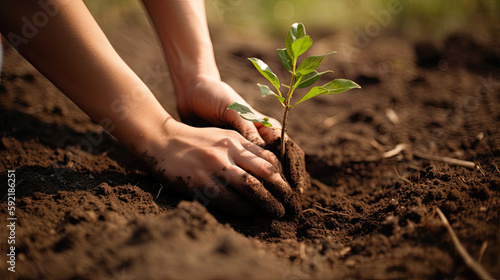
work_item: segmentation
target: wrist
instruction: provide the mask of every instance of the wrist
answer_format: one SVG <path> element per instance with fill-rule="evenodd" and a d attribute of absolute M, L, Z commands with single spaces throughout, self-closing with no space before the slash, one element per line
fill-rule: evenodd
<path fill-rule="evenodd" d="M 205 63 L 205 65 L 194 65 L 186 66 L 181 69 L 172 71 L 171 75 L 173 83 L 176 96 L 178 97 L 186 92 L 191 88 L 196 86 L 204 81 L 209 80 L 214 80 L 219 81 L 221 80 L 219 72 L 215 62 L 213 64 Z"/>
<path fill-rule="evenodd" d="M 166 145 L 177 135 L 176 131 L 178 130 L 177 126 L 181 123 L 178 122 L 172 117 L 169 115 L 164 118 L 162 122 L 151 124 L 151 123 L 144 126 L 143 125 L 139 132 L 134 135 L 129 139 L 131 144 L 129 146 L 132 151 L 136 154 L 141 157 L 145 155 L 149 156 L 153 156 L 166 147 Z"/>

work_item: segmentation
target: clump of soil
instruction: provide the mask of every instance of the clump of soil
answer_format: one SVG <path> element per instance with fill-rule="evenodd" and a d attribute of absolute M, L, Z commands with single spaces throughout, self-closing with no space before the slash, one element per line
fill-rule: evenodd
<path fill-rule="evenodd" d="M 5 179 L 8 169 L 16 169 L 16 274 L 8 272 L 5 253 L 0 261 L 0 278 L 5 279 L 325 279 L 363 278 L 367 279 L 416 278 L 475 278 L 458 254 L 435 211 L 439 206 L 468 252 L 494 277 L 500 277 L 500 169 L 500 93 L 499 41 L 478 38 L 465 33 L 456 33 L 443 42 L 412 42 L 400 37 L 378 36 L 354 56 L 340 55 L 325 59 L 326 68 L 336 70 L 335 76 L 359 81 L 364 89 L 330 97 L 321 97 L 296 107 L 290 115 L 289 135 L 306 153 L 286 160 L 301 165 L 305 162 L 310 178 L 292 188 L 303 190 L 294 216 L 276 220 L 267 217 L 241 218 L 212 208 L 206 200 L 188 201 L 169 192 L 169 187 L 146 172 L 141 162 L 94 123 L 11 48 L 7 44 L 0 88 L 0 172 Z M 275 53 L 262 51 L 275 49 L 280 44 L 271 40 L 243 40 L 236 42 L 230 34 L 214 31 L 213 35 L 222 77 L 256 107 L 278 119 L 275 103 L 253 98 L 257 93 L 250 90 L 260 78 L 244 58 L 257 55 L 279 69 Z M 139 74 L 145 65 L 155 65 L 161 58 L 159 51 L 151 48 L 155 39 L 136 34 L 140 38 L 133 47 L 148 54 L 147 59 L 138 59 L 122 49 L 131 44 L 112 37 L 112 41 L 123 56 Z M 339 32 L 318 40 L 311 53 L 321 53 L 351 43 L 352 38 Z M 439 155 L 475 162 L 481 168 L 471 169 L 421 158 L 417 154 Z M 163 90 L 152 88 L 170 113 L 176 109 Z M 383 154 L 403 142 L 408 148 L 392 157 L 384 158 Z M 295 182 L 294 175 L 301 178 L 302 169 L 292 164 L 287 181 Z M 0 212 L 5 222 L 8 214 L 4 198 Z M 6 252 L 8 244 L 4 239 L 0 244 L 0 251 Z M 2 225 L 1 236 L 7 236 L 6 227 Z M 0 188 L 0 194 L 3 198 L 8 188 Z M 269 49 L 256 42 L 269 42 Z"/>
<path fill-rule="evenodd" d="M 281 163 L 280 169 L 286 181 L 287 181 L 294 192 L 293 196 L 287 197 L 278 197 L 285 207 L 286 218 L 291 219 L 295 218 L 301 210 L 301 198 L 304 192 L 310 185 L 310 175 L 306 170 L 305 155 L 301 148 L 291 139 L 287 139 L 285 142 L 285 153 L 282 160 L 281 157 L 281 137 L 263 147 L 273 152 L 278 159 L 281 159 Z"/>

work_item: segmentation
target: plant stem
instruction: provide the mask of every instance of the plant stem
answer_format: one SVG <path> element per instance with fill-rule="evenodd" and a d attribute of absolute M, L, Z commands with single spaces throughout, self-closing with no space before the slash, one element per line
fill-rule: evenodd
<path fill-rule="evenodd" d="M 296 59 L 294 59 L 292 67 L 292 75 L 288 92 L 285 98 L 284 107 L 285 107 L 283 115 L 282 127 L 281 136 L 281 162 L 283 166 L 285 163 L 284 159 L 285 151 L 285 147 L 286 141 L 285 137 L 286 133 L 287 119 L 289 111 L 289 110 L 293 107 L 289 105 L 294 89 L 293 85 L 294 85 L 295 72 L 296 68 Z M 284 165 L 283 168 L 285 169 Z"/>
<path fill-rule="evenodd" d="M 285 164 L 284 160 L 285 150 L 285 138 L 287 122 L 288 113 L 290 108 L 288 105 L 288 99 L 286 99 L 285 102 L 285 109 L 283 115 L 282 127 L 281 136 L 281 163 L 284 164 Z"/>

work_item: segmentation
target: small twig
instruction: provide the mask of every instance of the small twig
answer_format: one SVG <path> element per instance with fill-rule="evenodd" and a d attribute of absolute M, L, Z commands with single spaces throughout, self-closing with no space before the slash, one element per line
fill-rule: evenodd
<path fill-rule="evenodd" d="M 346 111 L 344 111 L 332 116 L 325 119 L 318 125 L 319 127 L 320 128 L 325 130 L 330 128 L 340 123 L 349 117 L 349 113 Z"/>
<path fill-rule="evenodd" d="M 480 164 L 477 164 L 476 167 L 481 173 L 484 177 L 486 174 L 484 170 Z"/>
<path fill-rule="evenodd" d="M 472 169 L 476 169 L 477 168 L 477 164 L 473 162 L 469 161 L 466 161 L 448 157 L 429 155 L 418 153 L 414 153 L 414 155 L 420 158 L 431 160 L 440 161 L 453 165 L 456 165 Z"/>
<path fill-rule="evenodd" d="M 484 268 L 471 257 L 463 246 L 460 242 L 453 229 L 449 223 L 446 217 L 438 207 L 436 207 L 436 210 L 443 223 L 448 231 L 457 250 L 467 265 L 482 279 L 494 279 Z"/>
<path fill-rule="evenodd" d="M 486 240 L 482 245 L 479 252 L 477 260 L 478 263 L 481 263 L 483 257 L 488 245 L 488 243 Z"/>
<path fill-rule="evenodd" d="M 384 151 L 384 150 L 383 146 L 379 143 L 373 138 L 372 137 L 369 141 L 370 144 L 375 148 L 380 151 Z"/>
<path fill-rule="evenodd" d="M 334 214 L 346 216 L 348 216 L 348 214 L 343 213 L 331 210 L 320 206 L 321 205 L 315 204 L 314 206 L 319 209 L 329 213 Z"/>
<path fill-rule="evenodd" d="M 407 145 L 403 143 L 399 143 L 401 144 L 397 144 L 394 149 L 391 150 L 384 153 L 383 153 L 382 157 L 385 158 L 389 158 L 395 156 L 401 152 L 408 147 L 407 146 Z"/>
<path fill-rule="evenodd" d="M 303 210 L 302 213 L 309 212 L 318 212 L 313 208 L 310 208 Z"/>
<path fill-rule="evenodd" d="M 412 182 L 408 179 L 402 177 L 399 173 L 396 167 L 394 167 L 394 170 L 398 178 L 404 181 L 409 184 L 412 184 Z"/>
<path fill-rule="evenodd" d="M 343 213 L 327 209 L 317 204 L 314 204 L 313 207 L 315 208 L 309 208 L 305 210 L 302 211 L 302 213 L 309 212 L 311 212 L 319 216 L 332 215 L 332 214 L 344 216 L 348 216 L 348 214 Z M 316 209 L 322 210 L 323 212 L 327 212 L 325 213 L 319 213 Z"/>
<path fill-rule="evenodd" d="M 160 188 L 157 194 L 157 195 L 153 201 L 156 201 L 157 197 L 158 198 L 163 187 L 161 183 L 160 185 Z"/>
<path fill-rule="evenodd" d="M 494 161 L 493 164 L 497 172 L 500 174 L 500 171 L 498 167 Z"/>

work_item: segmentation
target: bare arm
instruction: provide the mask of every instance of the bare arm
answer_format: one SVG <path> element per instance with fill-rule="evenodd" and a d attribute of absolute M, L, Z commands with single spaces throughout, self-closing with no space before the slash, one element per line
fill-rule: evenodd
<path fill-rule="evenodd" d="M 213 48 L 208 29 L 205 12 L 205 5 L 203 0 L 182 1 L 178 0 L 143 0 L 144 5 L 148 11 L 163 46 L 169 67 L 173 75 L 173 81 L 179 94 L 193 83 L 198 76 L 205 76 L 220 79 L 213 52 Z"/>
<path fill-rule="evenodd" d="M 90 116 L 97 122 L 110 120 L 116 129 L 111 133 L 127 146 L 134 145 L 138 152 L 144 152 L 147 147 L 139 147 L 138 143 L 148 143 L 157 137 L 157 129 L 170 116 L 158 102 L 147 87 L 117 54 L 85 6 L 82 1 L 39 1 L 51 3 L 47 14 L 38 1 L 17 0 L 19 1 L 0 1 L 0 32 L 13 43 L 24 57 Z M 37 31 L 26 28 L 26 20 L 31 21 L 37 13 L 44 13 L 47 19 L 46 24 L 38 26 L 33 23 Z"/>
<path fill-rule="evenodd" d="M 229 86 L 221 81 L 214 56 L 213 49 L 205 14 L 205 5 L 203 0 L 142 0 L 148 11 L 162 43 L 164 52 L 171 72 L 176 92 L 178 109 L 183 120 L 189 123 L 195 124 L 207 122 L 211 125 L 232 127 L 239 131 L 242 135 L 255 143 L 264 144 L 263 136 L 267 142 L 275 139 L 279 136 L 279 132 L 264 127 L 259 123 L 253 124 L 242 119 L 233 111 L 225 110 L 229 104 L 236 101 L 248 105 L 244 99 Z M 275 126 L 280 126 L 279 122 L 272 120 Z"/>

